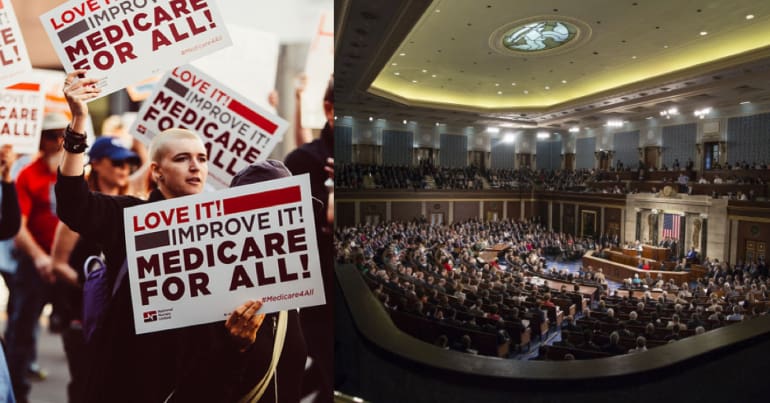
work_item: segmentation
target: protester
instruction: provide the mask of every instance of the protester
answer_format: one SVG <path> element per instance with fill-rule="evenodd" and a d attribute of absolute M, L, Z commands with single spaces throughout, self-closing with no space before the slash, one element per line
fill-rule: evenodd
<path fill-rule="evenodd" d="M 281 350 L 275 343 L 278 338 L 276 328 L 281 329 L 279 313 L 267 314 L 265 320 L 268 328 L 259 332 L 253 345 L 241 354 L 231 348 L 231 341 L 220 324 L 216 323 L 185 328 L 180 342 L 176 388 L 171 402 L 203 401 L 208 402 L 234 402 L 253 388 L 268 372 L 275 349 L 281 354 L 274 374 L 269 375 L 260 402 L 299 402 L 301 398 L 303 375 L 307 353 L 297 310 L 287 311 L 285 337 Z M 251 165 L 240 172 L 232 179 L 231 187 L 240 186 L 290 176 L 288 169 L 279 161 L 270 160 Z"/>
<path fill-rule="evenodd" d="M 76 78 L 87 70 L 76 70 L 66 76 L 64 91 L 72 116 L 72 121 L 66 130 L 64 141 L 64 153 L 55 190 L 58 196 L 57 211 L 63 222 L 87 240 L 99 243 L 104 251 L 109 289 L 117 282 L 117 290 L 106 308 L 104 319 L 87 348 L 92 359 L 87 370 L 86 402 L 161 402 L 174 395 L 175 375 L 178 371 L 175 353 L 185 333 L 175 330 L 136 335 L 128 283 L 125 279 L 125 268 L 126 250 L 124 240 L 123 209 L 131 206 L 199 193 L 203 191 L 208 171 L 206 150 L 200 137 L 194 133 L 183 129 L 170 129 L 157 135 L 151 143 L 149 153 L 151 175 L 156 187 L 147 201 L 129 196 L 111 196 L 90 192 L 84 177 L 84 152 L 87 147 L 84 131 L 88 114 L 87 101 L 99 96 L 98 78 Z M 262 304 L 257 301 L 249 301 L 236 308 L 224 327 L 233 339 L 231 346 L 237 352 L 247 350 L 254 342 L 265 315 L 257 313 Z"/>

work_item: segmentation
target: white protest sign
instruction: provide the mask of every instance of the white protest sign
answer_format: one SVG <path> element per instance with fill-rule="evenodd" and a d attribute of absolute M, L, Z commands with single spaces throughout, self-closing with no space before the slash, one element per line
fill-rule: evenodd
<path fill-rule="evenodd" d="M 227 24 L 227 28 L 234 45 L 215 53 L 195 60 L 191 64 L 211 76 L 215 77 L 223 84 L 233 88 L 237 88 L 240 94 L 258 106 L 275 113 L 275 108 L 268 103 L 269 94 L 277 88 L 275 84 L 280 47 L 279 38 L 275 34 L 262 31 L 249 27 Z"/>
<path fill-rule="evenodd" d="M 265 160 L 280 141 L 288 127 L 288 123 L 279 117 L 257 106 L 234 91 L 192 66 L 184 65 L 169 71 L 160 81 L 153 94 L 144 102 L 129 132 L 147 144 L 159 133 L 166 129 L 180 127 L 194 131 L 201 136 L 209 156 L 209 183 L 216 188 L 226 188 L 237 172 L 255 162 Z"/>
<path fill-rule="evenodd" d="M 89 77 L 100 78 L 99 85 L 104 96 L 166 70 L 228 46 L 231 42 L 215 0 L 71 0 L 42 15 L 40 19 L 66 71 L 70 72 L 76 69 L 90 69 Z"/>
<path fill-rule="evenodd" d="M 223 320 L 238 306 L 250 299 L 261 299 L 264 305 L 259 312 L 265 313 L 323 304 L 325 300 L 314 222 L 309 175 L 301 175 L 137 206 L 124 210 L 129 281 L 136 329 L 138 334 L 219 321 Z"/>
<path fill-rule="evenodd" d="M 37 82 L 22 82 L 0 90 L 0 143 L 13 145 L 14 152 L 21 154 L 34 154 L 38 152 L 43 116 L 43 110 L 44 96 L 41 84 Z"/>
<path fill-rule="evenodd" d="M 333 19 L 328 12 L 323 12 L 309 50 L 305 71 L 307 78 L 307 84 L 301 98 L 302 116 L 302 127 L 318 129 L 323 128 L 326 122 L 326 117 L 323 107 L 323 101 L 325 93 L 334 70 L 334 44 Z"/>
<path fill-rule="evenodd" d="M 13 84 L 19 81 L 19 76 L 32 70 L 31 63 L 23 39 L 19 25 L 10 0 L 0 0 L 0 84 L 4 85 Z"/>

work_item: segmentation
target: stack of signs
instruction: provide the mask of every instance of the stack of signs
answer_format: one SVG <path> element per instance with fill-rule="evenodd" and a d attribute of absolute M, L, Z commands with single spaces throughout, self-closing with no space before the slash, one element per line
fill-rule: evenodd
<path fill-rule="evenodd" d="M 186 128 L 199 134 L 204 142 L 209 156 L 209 183 L 216 188 L 226 188 L 237 172 L 255 162 L 265 160 L 280 141 L 288 127 L 288 122 L 258 106 L 189 64 L 172 70 L 163 77 L 153 93 L 143 104 L 129 132 L 146 143 L 162 131 L 171 128 Z"/>
<path fill-rule="evenodd" d="M 215 0 L 174 0 L 159 2 L 143 0 L 118 2 L 109 0 L 72 0 L 42 15 L 40 19 L 66 71 L 70 72 L 76 69 L 88 69 L 90 76 L 100 78 L 101 96 L 107 95 L 146 78 L 228 46 L 231 42 Z"/>
<path fill-rule="evenodd" d="M 136 206 L 124 210 L 129 282 L 137 335 L 145 333 L 224 320 L 236 308 L 248 300 L 262 299 L 263 305 L 259 313 L 265 313 L 324 304 L 325 298 L 317 244 L 309 176 L 305 174 L 275 180 Z"/>
<path fill-rule="evenodd" d="M 19 81 L 19 76 L 32 70 L 30 60 L 22 37 L 20 28 L 10 0 L 0 0 L 0 85 L 3 86 L 15 84 Z"/>

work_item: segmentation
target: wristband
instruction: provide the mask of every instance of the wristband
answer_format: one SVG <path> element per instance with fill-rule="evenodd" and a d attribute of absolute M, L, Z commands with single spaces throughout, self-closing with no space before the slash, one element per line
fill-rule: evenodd
<path fill-rule="evenodd" d="M 65 130 L 65 135 L 64 139 L 63 148 L 67 151 L 71 153 L 83 153 L 88 147 L 86 140 L 86 134 L 78 133 L 72 130 L 70 126 L 68 125 Z"/>

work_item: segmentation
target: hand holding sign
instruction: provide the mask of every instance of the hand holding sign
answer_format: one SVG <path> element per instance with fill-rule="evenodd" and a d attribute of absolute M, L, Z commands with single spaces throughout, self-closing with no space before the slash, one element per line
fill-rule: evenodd
<path fill-rule="evenodd" d="M 78 118 L 87 119 L 88 115 L 88 108 L 86 102 L 91 99 L 98 97 L 102 90 L 95 85 L 99 80 L 95 78 L 89 78 L 83 77 L 88 70 L 82 69 L 72 71 L 66 76 L 63 91 L 73 117 L 73 119 Z"/>
<path fill-rule="evenodd" d="M 256 339 L 256 335 L 264 320 L 266 314 L 257 314 L 257 312 L 262 306 L 262 302 L 250 300 L 235 309 L 226 322 L 225 326 L 228 330 L 230 334 L 239 346 L 242 352 L 246 350 Z"/>

